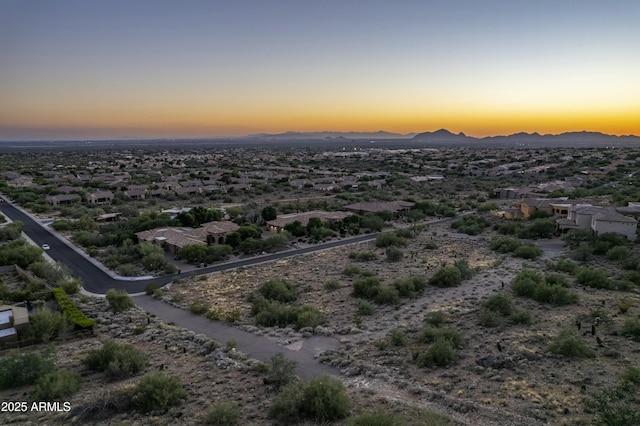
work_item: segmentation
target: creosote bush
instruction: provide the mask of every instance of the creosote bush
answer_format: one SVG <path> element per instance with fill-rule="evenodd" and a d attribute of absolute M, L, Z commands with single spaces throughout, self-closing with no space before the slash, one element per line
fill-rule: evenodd
<path fill-rule="evenodd" d="M 212 426 L 236 426 L 240 425 L 240 410 L 236 402 L 221 401 L 216 403 L 208 409 L 205 424 Z"/>
<path fill-rule="evenodd" d="M 53 350 L 49 350 L 42 352 L 31 351 L 22 353 L 20 352 L 11 352 L 0 359 L 0 389 L 7 389 L 21 386 L 34 384 L 43 376 L 54 371 L 55 367 L 53 359 Z"/>
<path fill-rule="evenodd" d="M 318 422 L 332 422 L 346 418 L 349 414 L 350 403 L 343 384 L 340 380 L 329 376 L 320 376 L 308 382 L 302 381 L 291 382 L 283 388 L 281 393 L 274 401 L 269 413 L 270 417 L 282 423 L 293 424 L 302 420 L 312 420 Z"/>
<path fill-rule="evenodd" d="M 116 313 L 123 312 L 135 306 L 135 305 L 129 294 L 122 290 L 110 289 L 106 294 L 106 298 L 113 312 Z"/>
<path fill-rule="evenodd" d="M 429 279 L 428 284 L 434 286 L 443 288 L 444 287 L 453 287 L 459 285 L 462 281 L 462 275 L 459 269 L 453 265 L 449 265 L 441 268 Z"/>
<path fill-rule="evenodd" d="M 100 349 L 94 349 L 90 351 L 84 361 L 88 368 L 98 371 L 105 372 L 111 379 L 123 379 L 134 375 L 142 370 L 146 363 L 146 357 L 144 353 L 130 344 L 124 344 L 120 345 L 111 340 L 106 340 Z"/>
<path fill-rule="evenodd" d="M 80 384 L 80 376 L 76 373 L 65 370 L 57 370 L 48 373 L 38 379 L 36 388 L 32 395 L 32 398 L 37 401 L 47 401 L 67 399 L 79 390 Z"/>
<path fill-rule="evenodd" d="M 180 404 L 187 398 L 187 392 L 185 391 L 179 378 L 175 376 L 168 376 L 161 372 L 144 376 L 133 391 L 132 400 L 136 409 L 143 413 L 149 413 L 153 411 L 160 412 L 165 412 L 172 407 Z"/>
<path fill-rule="evenodd" d="M 280 278 L 273 278 L 266 282 L 260 287 L 259 292 L 267 299 L 285 303 L 293 301 L 297 298 L 295 287 L 292 284 L 285 280 Z"/>
<path fill-rule="evenodd" d="M 576 334 L 573 330 L 564 329 L 554 338 L 549 348 L 550 352 L 568 357 L 577 358 L 595 358 L 595 352 L 590 348 L 587 345 L 581 337 Z"/>

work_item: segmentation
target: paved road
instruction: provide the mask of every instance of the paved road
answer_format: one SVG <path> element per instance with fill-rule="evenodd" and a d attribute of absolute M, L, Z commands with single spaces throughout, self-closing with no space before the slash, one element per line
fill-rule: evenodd
<path fill-rule="evenodd" d="M 12 220 L 24 222 L 24 231 L 37 245 L 48 244 L 51 248 L 47 253 L 51 258 L 68 266 L 74 275 L 83 279 L 83 288 L 90 293 L 105 294 L 109 289 L 113 288 L 126 291 L 133 294 L 143 292 L 147 283 L 154 282 L 164 285 L 176 279 L 248 266 L 341 246 L 375 239 L 377 233 L 366 234 L 355 237 L 277 253 L 264 255 L 221 263 L 187 272 L 150 278 L 134 279 L 123 277 L 118 277 L 91 259 L 67 241 L 61 238 L 21 209 L 8 202 L 0 203 L 0 211 Z"/>
<path fill-rule="evenodd" d="M 134 280 L 115 276 L 95 260 L 88 257 L 76 247 L 53 232 L 20 208 L 5 201 L 0 204 L 0 212 L 14 221 L 21 221 L 24 225 L 24 231 L 37 245 L 48 244 L 51 248 L 47 253 L 53 259 L 67 265 L 75 276 L 82 278 L 84 289 L 92 293 L 103 294 L 112 288 L 125 290 L 130 293 L 142 293 L 149 281 L 164 285 L 178 278 L 220 271 L 272 261 L 288 257 L 375 239 L 378 233 L 365 234 L 351 238 L 288 251 L 218 264 L 186 273 Z M 213 321 L 172 306 L 146 295 L 139 294 L 133 298 L 137 305 L 167 322 L 172 322 L 179 326 L 207 336 L 223 343 L 232 338 L 237 340 L 239 350 L 255 359 L 266 361 L 279 352 L 298 363 L 298 372 L 305 377 L 312 377 L 322 374 L 338 374 L 338 369 L 319 363 L 315 358 L 316 354 L 339 347 L 341 343 L 336 338 L 323 336 L 314 336 L 297 345 L 295 350 L 280 346 L 267 338 L 255 335 L 223 323 Z M 453 219 L 449 218 L 431 222 L 438 223 Z"/>
<path fill-rule="evenodd" d="M 147 295 L 139 295 L 134 297 L 135 304 L 149 312 L 153 312 L 156 316 L 166 322 L 172 322 L 176 325 L 207 336 L 223 344 L 230 339 L 235 339 L 238 344 L 238 348 L 245 354 L 251 358 L 266 361 L 278 353 L 283 353 L 285 357 L 298 363 L 298 374 L 309 378 L 324 374 L 335 375 L 340 374 L 338 369 L 319 362 L 315 359 L 315 355 L 326 350 L 338 348 L 341 344 L 337 338 L 322 336 L 314 336 L 305 340 L 297 350 L 292 350 L 279 345 L 265 337 L 255 335 L 240 329 L 196 315 L 182 309 L 176 308 L 164 302 Z"/>

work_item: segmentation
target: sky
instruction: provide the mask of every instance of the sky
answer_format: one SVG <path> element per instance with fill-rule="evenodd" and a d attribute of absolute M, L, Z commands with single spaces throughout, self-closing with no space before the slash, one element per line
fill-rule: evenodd
<path fill-rule="evenodd" d="M 224 137 L 290 131 L 385 131 L 408 133 L 445 129 L 478 137 L 523 132 L 556 133 L 581 130 L 640 135 L 640 0 L 389 0 L 234 0 L 150 0 L 70 1 L 0 0 L 0 140 Z"/>

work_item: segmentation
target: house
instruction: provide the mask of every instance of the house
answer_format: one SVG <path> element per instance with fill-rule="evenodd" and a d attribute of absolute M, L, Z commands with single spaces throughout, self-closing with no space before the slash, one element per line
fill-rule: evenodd
<path fill-rule="evenodd" d="M 85 197 L 86 202 L 93 205 L 110 203 L 113 201 L 114 195 L 111 191 L 96 191 L 96 192 L 88 194 Z"/>
<path fill-rule="evenodd" d="M 27 308 L 18 306 L 0 305 L 0 344 L 3 344 L 11 342 L 17 342 L 20 336 L 27 332 L 29 325 L 29 317 Z"/>
<path fill-rule="evenodd" d="M 124 190 L 124 195 L 132 199 L 138 200 L 142 200 L 145 199 L 146 191 L 142 189 L 129 189 L 125 191 Z"/>
<path fill-rule="evenodd" d="M 612 233 L 625 236 L 629 241 L 635 241 L 637 234 L 637 225 L 638 221 L 632 217 L 620 213 L 614 208 L 606 208 L 587 204 L 585 205 L 573 205 L 569 208 L 569 212 L 567 218 L 556 219 L 557 228 L 563 233 L 572 229 L 587 229 L 598 235 L 605 233 Z"/>
<path fill-rule="evenodd" d="M 340 221 L 347 217 L 352 215 L 353 213 L 345 212 L 308 211 L 310 212 L 294 213 L 282 215 L 278 215 L 276 219 L 267 222 L 270 231 L 281 233 L 283 231 L 286 225 L 299 221 L 302 226 L 307 226 L 310 219 L 314 217 L 319 218 L 322 222 L 333 223 Z"/>
<path fill-rule="evenodd" d="M 603 233 L 612 233 L 624 236 L 630 241 L 635 241 L 637 236 L 637 220 L 623 215 L 612 209 L 605 212 L 593 215 L 591 224 L 591 228 L 596 235 L 599 235 Z"/>
<path fill-rule="evenodd" d="M 229 221 L 216 221 L 203 224 L 201 227 L 195 229 L 187 227 L 176 227 L 158 228 L 139 232 L 135 234 L 139 241 L 147 241 L 161 246 L 164 250 L 176 255 L 181 248 L 187 245 L 196 244 L 208 244 L 223 243 L 227 235 L 239 229 L 238 225 Z"/>
<path fill-rule="evenodd" d="M 48 196 L 44 199 L 49 205 L 54 206 L 72 204 L 81 200 L 80 195 L 76 194 L 60 194 L 58 195 Z"/>

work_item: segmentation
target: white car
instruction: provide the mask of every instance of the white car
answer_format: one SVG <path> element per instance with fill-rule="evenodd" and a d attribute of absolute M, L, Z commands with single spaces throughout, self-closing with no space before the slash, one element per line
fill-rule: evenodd
<path fill-rule="evenodd" d="M 46 251 L 50 249 L 50 246 L 47 244 L 43 244 L 42 247 L 42 249 Z"/>

